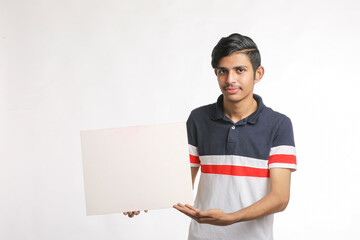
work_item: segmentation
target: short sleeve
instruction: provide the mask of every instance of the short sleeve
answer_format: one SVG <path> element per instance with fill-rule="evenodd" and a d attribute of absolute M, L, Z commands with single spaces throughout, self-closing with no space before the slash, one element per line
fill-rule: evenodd
<path fill-rule="evenodd" d="M 294 171 L 297 169 L 297 165 L 296 152 L 294 138 L 293 129 L 291 121 L 288 117 L 284 116 L 278 125 L 271 146 L 268 163 L 269 168 L 288 168 Z"/>
<path fill-rule="evenodd" d="M 198 143 L 197 138 L 195 121 L 192 113 L 191 113 L 186 123 L 187 127 L 187 131 L 188 141 L 189 151 L 190 163 L 191 167 L 199 167 L 200 165 L 200 160 L 198 150 Z"/>

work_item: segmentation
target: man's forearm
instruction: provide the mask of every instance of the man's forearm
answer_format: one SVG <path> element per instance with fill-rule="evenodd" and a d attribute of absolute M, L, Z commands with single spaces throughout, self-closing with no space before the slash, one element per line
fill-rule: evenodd
<path fill-rule="evenodd" d="M 230 214 L 234 222 L 234 223 L 239 222 L 251 220 L 269 215 L 274 213 L 284 211 L 288 203 L 289 199 L 288 197 L 280 196 L 282 195 L 276 193 L 270 192 L 270 193 L 260 200 L 249 206 L 236 212 Z"/>
<path fill-rule="evenodd" d="M 271 191 L 263 198 L 251 205 L 245 208 L 231 214 L 232 219 L 236 222 L 246 221 L 251 220 L 269 215 L 278 212 L 283 211 L 286 207 L 289 201 L 290 195 L 290 189 L 291 169 L 278 169 L 270 169 L 270 177 Z"/>
<path fill-rule="evenodd" d="M 222 226 L 229 225 L 233 224 L 237 222 L 252 220 L 258 218 L 277 212 L 281 211 L 285 209 L 288 202 L 288 200 L 280 195 L 274 193 L 270 193 L 264 197 L 264 198 L 253 204 L 243 209 L 233 213 L 225 213 L 220 209 L 210 209 L 205 211 L 201 211 L 192 206 L 188 205 L 184 205 L 180 204 L 174 205 L 174 209 L 175 208 L 182 212 L 196 221 L 200 223 L 204 223 Z"/>

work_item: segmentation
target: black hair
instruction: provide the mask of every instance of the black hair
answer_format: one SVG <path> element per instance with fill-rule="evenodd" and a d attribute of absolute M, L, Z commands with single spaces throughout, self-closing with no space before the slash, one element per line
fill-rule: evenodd
<path fill-rule="evenodd" d="M 237 33 L 234 33 L 226 37 L 221 38 L 220 40 L 214 48 L 211 55 L 212 59 L 211 64 L 215 70 L 218 66 L 219 61 L 224 57 L 232 54 L 232 53 L 240 51 L 248 56 L 252 65 L 255 74 L 256 70 L 261 64 L 261 60 L 260 53 L 257 46 L 254 41 L 250 38 Z"/>

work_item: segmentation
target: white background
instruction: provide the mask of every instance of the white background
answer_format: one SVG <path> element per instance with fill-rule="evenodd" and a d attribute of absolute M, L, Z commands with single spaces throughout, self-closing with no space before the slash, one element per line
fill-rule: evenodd
<path fill-rule="evenodd" d="M 80 130 L 108 128 L 133 125 L 185 121 L 191 109 L 215 101 L 220 93 L 210 62 L 210 52 L 220 38 L 236 32 L 252 37 L 259 46 L 266 72 L 264 78 L 256 87 L 255 92 L 261 95 L 266 105 L 289 116 L 293 122 L 298 155 L 298 171 L 293 174 L 291 200 L 287 210 L 275 216 L 275 239 L 354 239 L 360 235 L 358 220 L 360 216 L 359 160 L 358 151 L 360 145 L 359 103 L 360 1 L 309 1 L 201 0 L 195 1 L 135 0 L 131 1 L 99 0 L 0 0 L 0 239 L 8 240 L 17 239 L 39 240 L 50 239 L 186 239 L 189 220 L 172 209 L 152 211 L 132 219 L 116 214 L 86 217 L 80 146 Z"/>

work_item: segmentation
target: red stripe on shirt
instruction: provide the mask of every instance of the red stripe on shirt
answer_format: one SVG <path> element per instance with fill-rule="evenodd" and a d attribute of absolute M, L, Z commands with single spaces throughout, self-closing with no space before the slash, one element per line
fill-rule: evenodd
<path fill-rule="evenodd" d="M 277 154 L 269 157 L 269 159 L 268 164 L 279 163 L 285 163 L 292 164 L 296 164 L 296 156 L 294 155 L 278 154 Z"/>
<path fill-rule="evenodd" d="M 249 167 L 238 166 L 228 165 L 201 165 L 201 170 L 203 173 L 214 174 L 219 174 L 237 176 L 257 177 L 268 178 L 269 176 L 269 171 L 268 169 L 264 169 Z"/>
<path fill-rule="evenodd" d="M 196 164 L 200 164 L 200 161 L 199 156 L 196 156 L 189 154 L 190 158 L 190 163 Z"/>

